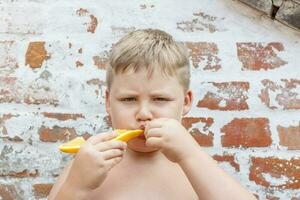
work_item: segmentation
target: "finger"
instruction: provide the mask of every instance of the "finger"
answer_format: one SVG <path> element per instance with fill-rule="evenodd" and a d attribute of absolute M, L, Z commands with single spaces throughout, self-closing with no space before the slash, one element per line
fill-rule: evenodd
<path fill-rule="evenodd" d="M 91 137 L 87 140 L 87 143 L 92 144 L 98 144 L 96 143 L 107 141 L 117 136 L 118 134 L 114 132 L 110 132 L 108 133 L 102 133 L 95 135 Z"/>
<path fill-rule="evenodd" d="M 151 137 L 161 137 L 162 136 L 161 131 L 162 133 L 161 128 L 152 128 L 148 130 L 145 134 L 146 139 L 150 138 Z"/>
<path fill-rule="evenodd" d="M 94 144 L 94 148 L 98 151 L 101 152 L 113 149 L 117 149 L 124 150 L 126 149 L 127 145 L 125 142 L 121 141 L 107 141 L 105 142 L 99 143 L 95 145 Z"/>
<path fill-rule="evenodd" d="M 117 157 L 122 157 L 124 153 L 124 150 L 116 149 L 111 149 L 113 150 L 109 150 L 102 152 L 103 158 L 106 160 L 111 159 Z"/>
<path fill-rule="evenodd" d="M 162 145 L 162 139 L 157 137 L 152 137 L 146 140 L 146 146 L 151 147 L 160 148 Z"/>
<path fill-rule="evenodd" d="M 116 157 L 105 161 L 107 168 L 108 171 L 117 164 L 120 163 L 121 159 L 122 161 L 122 157 Z"/>
<path fill-rule="evenodd" d="M 148 122 L 147 123 L 145 128 L 145 132 L 146 132 L 150 129 L 155 128 L 159 128 L 163 126 L 162 120 L 156 119 L 155 120 Z"/>

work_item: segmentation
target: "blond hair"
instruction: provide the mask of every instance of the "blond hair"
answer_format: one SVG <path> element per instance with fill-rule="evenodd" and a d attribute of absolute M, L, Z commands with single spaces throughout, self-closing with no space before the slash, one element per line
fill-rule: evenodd
<path fill-rule="evenodd" d="M 172 36 L 165 32 L 157 29 L 143 29 L 134 31 L 126 35 L 117 43 L 113 47 L 110 53 L 109 62 L 107 69 L 106 80 L 108 90 L 110 89 L 113 79 L 114 74 L 123 73 L 129 71 L 133 71 L 135 72 L 144 67 L 151 75 L 154 70 L 158 68 L 164 73 L 171 76 L 176 75 L 180 83 L 183 87 L 185 92 L 189 89 L 190 79 L 189 63 L 186 49 L 182 44 L 173 40 Z"/>

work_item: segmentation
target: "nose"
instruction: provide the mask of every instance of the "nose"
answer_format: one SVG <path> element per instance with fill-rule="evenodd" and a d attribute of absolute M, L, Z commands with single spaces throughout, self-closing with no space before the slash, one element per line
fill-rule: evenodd
<path fill-rule="evenodd" d="M 148 103 L 141 103 L 139 106 L 139 107 L 136 114 L 136 120 L 139 122 L 145 121 L 149 121 L 153 119 L 153 114 L 152 114 L 150 106 L 149 107 Z"/>

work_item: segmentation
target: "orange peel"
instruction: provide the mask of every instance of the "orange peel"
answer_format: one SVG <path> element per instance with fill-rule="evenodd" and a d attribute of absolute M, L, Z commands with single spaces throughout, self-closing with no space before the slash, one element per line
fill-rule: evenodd
<path fill-rule="evenodd" d="M 80 148 L 80 146 L 84 144 L 86 142 L 84 138 L 82 137 L 78 137 L 74 139 L 59 146 L 59 150 L 62 152 L 67 153 L 71 153 L 73 154 L 78 152 Z M 111 140 L 112 141 L 121 141 L 126 142 L 138 136 L 144 132 L 144 130 L 130 130 L 120 129 L 116 129 L 115 132 L 119 134 L 119 135 Z"/>

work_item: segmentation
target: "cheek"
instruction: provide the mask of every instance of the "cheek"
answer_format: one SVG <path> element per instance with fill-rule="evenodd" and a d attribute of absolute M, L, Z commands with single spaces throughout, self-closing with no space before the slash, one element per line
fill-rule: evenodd
<path fill-rule="evenodd" d="M 114 106 L 116 107 L 112 107 L 111 112 L 111 116 L 112 126 L 115 128 L 124 128 L 128 126 L 133 119 L 133 115 L 134 116 L 131 110 L 125 109 L 122 107 Z"/>
<path fill-rule="evenodd" d="M 180 120 L 182 113 L 182 106 L 179 104 L 173 104 L 175 105 L 170 105 L 164 108 L 165 107 L 158 107 L 155 114 L 155 118 L 171 118 L 175 119 Z"/>

